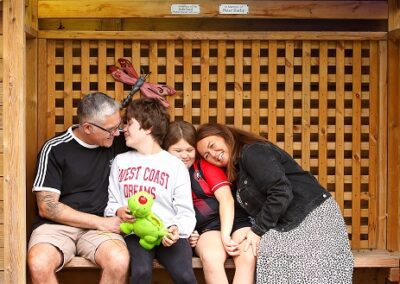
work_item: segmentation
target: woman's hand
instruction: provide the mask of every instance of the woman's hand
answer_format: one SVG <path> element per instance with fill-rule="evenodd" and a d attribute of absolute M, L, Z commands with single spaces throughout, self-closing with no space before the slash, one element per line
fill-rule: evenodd
<path fill-rule="evenodd" d="M 131 213 L 128 207 L 129 206 L 122 206 L 116 211 L 116 215 L 124 222 L 131 222 L 131 223 L 135 221 L 136 220 L 134 216 Z"/>
<path fill-rule="evenodd" d="M 221 237 L 223 245 L 226 252 L 229 256 L 236 256 L 240 254 L 239 244 L 234 241 L 230 236 Z"/>
<path fill-rule="evenodd" d="M 189 242 L 191 247 L 194 248 L 196 246 L 199 239 L 199 234 L 196 230 L 194 231 L 193 231 L 189 238 Z"/>
<path fill-rule="evenodd" d="M 246 237 L 244 245 L 244 251 L 247 251 L 251 246 L 251 249 L 253 253 L 254 257 L 258 255 L 259 248 L 259 244 L 261 239 L 261 237 L 256 234 L 251 230 L 249 230 L 246 235 Z"/>
<path fill-rule="evenodd" d="M 168 233 L 162 240 L 162 244 L 166 247 L 172 246 L 172 245 L 176 243 L 179 238 L 179 230 L 177 226 L 175 225 L 173 225 L 168 228 Z"/>

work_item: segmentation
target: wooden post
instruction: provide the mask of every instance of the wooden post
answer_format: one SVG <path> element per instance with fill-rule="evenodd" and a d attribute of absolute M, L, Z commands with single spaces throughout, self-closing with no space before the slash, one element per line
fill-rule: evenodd
<path fill-rule="evenodd" d="M 387 98 L 388 96 L 387 92 L 388 64 L 388 58 L 387 41 L 379 41 L 379 52 L 380 56 L 379 63 L 379 99 L 378 103 L 379 107 L 378 123 L 379 127 L 378 140 L 379 141 L 378 148 L 378 154 L 377 165 L 378 171 L 376 175 L 377 181 L 377 188 L 378 210 L 377 245 L 377 249 L 386 249 L 387 237 L 387 206 L 388 202 L 387 198 L 388 192 L 388 153 L 387 148 L 388 138 L 387 134 L 388 123 L 387 116 L 388 102 Z"/>
<path fill-rule="evenodd" d="M 399 90 L 400 56 L 399 39 L 389 39 L 388 44 L 388 154 L 388 215 L 387 248 L 390 250 L 399 250 L 399 237 L 400 233 L 399 224 L 399 220 L 400 184 L 398 179 L 400 170 L 400 149 L 399 126 L 400 119 L 399 104 Z M 400 28 L 400 9 L 398 1 L 392 0 L 389 3 L 389 19 L 388 24 L 389 28 L 389 32 Z"/>
<path fill-rule="evenodd" d="M 4 264 L 5 272 L 4 283 L 26 283 L 26 197 L 25 195 L 26 187 L 26 81 L 25 77 L 26 71 L 26 46 L 24 18 L 25 1 L 15 0 L 3 1 L 3 24 L 4 46 L 4 140 L 4 241 Z"/>

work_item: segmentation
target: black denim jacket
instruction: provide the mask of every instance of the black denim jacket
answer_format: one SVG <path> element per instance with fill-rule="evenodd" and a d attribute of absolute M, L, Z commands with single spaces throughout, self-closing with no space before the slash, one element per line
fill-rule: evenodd
<path fill-rule="evenodd" d="M 321 204 L 332 195 L 327 190 L 322 187 L 311 173 L 304 171 L 290 155 L 272 143 L 267 142 L 263 143 L 259 142 L 253 144 L 245 145 L 242 150 L 240 158 L 237 164 L 238 174 L 238 178 L 236 183 L 237 189 L 237 196 L 238 201 L 243 207 L 255 220 L 252 230 L 258 235 L 262 235 L 270 229 L 275 229 L 281 231 L 288 231 L 298 226 L 310 212 Z"/>

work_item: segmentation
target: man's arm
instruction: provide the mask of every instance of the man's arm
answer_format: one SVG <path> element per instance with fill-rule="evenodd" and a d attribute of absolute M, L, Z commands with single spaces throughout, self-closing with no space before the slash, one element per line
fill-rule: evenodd
<path fill-rule="evenodd" d="M 120 233 L 119 225 L 121 221 L 118 217 L 102 217 L 92 214 L 81 212 L 74 209 L 60 202 L 59 201 L 59 193 L 48 191 L 35 191 L 39 211 L 39 215 L 42 217 L 61 224 L 88 229 L 95 229 L 103 231 L 107 231 L 116 233 Z"/>

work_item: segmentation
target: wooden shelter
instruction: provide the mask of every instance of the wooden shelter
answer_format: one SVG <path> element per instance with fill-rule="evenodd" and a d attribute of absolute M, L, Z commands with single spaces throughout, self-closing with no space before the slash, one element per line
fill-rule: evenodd
<path fill-rule="evenodd" d="M 213 121 L 234 125 L 263 135 L 289 152 L 305 168 L 310 170 L 333 194 L 344 214 L 352 247 L 356 255 L 355 283 L 384 283 L 385 279 L 394 280 L 399 279 L 399 205 L 400 139 L 399 134 L 400 2 L 395 0 L 381 1 L 270 1 L 258 0 L 240 1 L 200 0 L 111 1 L 97 0 L 3 0 L 0 53 L 1 73 L 0 154 L 0 283 L 26 283 L 28 278 L 26 267 L 26 246 L 34 210 L 34 199 L 31 190 L 37 153 L 46 139 L 62 131 L 75 122 L 77 102 L 85 93 L 100 90 L 122 101 L 130 88 L 116 81 L 107 73 L 108 66 L 117 64 L 117 58 L 124 57 L 132 61 L 136 69 L 149 73 L 148 81 L 169 84 L 177 90 L 177 94 L 169 98 L 171 118 L 185 120 L 196 124 Z M 63 283 L 95 283 L 99 270 L 83 268 L 88 264 L 77 259 L 75 264 L 81 268 L 67 268 L 59 275 Z M 155 283 L 167 283 L 163 277 L 156 277 Z"/>

